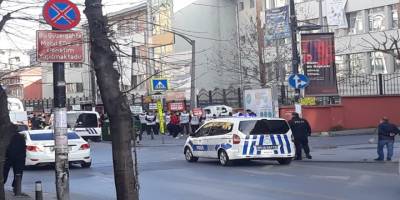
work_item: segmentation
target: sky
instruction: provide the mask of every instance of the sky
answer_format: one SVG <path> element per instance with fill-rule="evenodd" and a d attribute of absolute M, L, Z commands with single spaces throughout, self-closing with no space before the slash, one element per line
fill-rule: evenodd
<path fill-rule="evenodd" d="M 0 49 L 17 49 L 21 50 L 27 49 L 31 49 L 35 48 L 35 40 L 36 30 L 43 29 L 50 29 L 50 26 L 44 25 L 39 25 L 37 21 L 31 22 L 24 21 L 18 20 L 9 21 L 6 25 L 5 30 L 0 33 Z M 42 16 L 42 8 L 46 0 L 9 0 L 5 0 L 6 2 L 0 6 L 0 14 L 13 10 L 19 9 L 28 6 L 29 8 L 22 11 L 13 16 L 22 16 L 37 19 Z M 103 11 L 105 14 L 118 11 L 135 5 L 140 2 L 143 2 L 143 0 L 103 0 L 103 4 L 104 6 Z M 178 11 L 196 0 L 174 0 L 174 12 Z M 85 17 L 83 13 L 84 6 L 84 0 L 70 0 L 74 3 L 76 3 L 81 11 L 81 22 L 85 20 Z"/>

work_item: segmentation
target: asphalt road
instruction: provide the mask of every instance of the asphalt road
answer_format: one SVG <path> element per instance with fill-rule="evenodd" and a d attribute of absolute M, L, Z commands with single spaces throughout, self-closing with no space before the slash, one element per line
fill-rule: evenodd
<path fill-rule="evenodd" d="M 250 200 L 294 200 L 315 200 L 352 199 L 374 200 L 379 199 L 391 200 L 400 199 L 400 178 L 398 174 L 398 163 L 391 162 L 379 163 L 305 162 L 293 162 L 288 166 L 282 166 L 273 161 L 256 161 L 240 163 L 230 167 L 221 167 L 216 160 L 201 159 L 196 163 L 187 163 L 184 159 L 181 146 L 175 145 L 156 147 L 139 147 L 139 158 L 140 194 L 141 199 L 150 200 L 157 200 L 161 199 L 170 200 L 229 200 L 243 199 Z M 82 169 L 78 167 L 72 167 L 70 171 L 71 177 L 70 183 L 71 193 L 71 199 L 77 200 L 82 199 L 89 199 L 106 200 L 115 199 L 114 184 L 111 151 L 111 145 L 107 143 L 92 143 L 93 166 L 89 169 Z M 48 167 L 25 170 L 23 181 L 23 191 L 30 192 L 34 187 L 34 181 L 42 180 L 45 192 L 55 194 L 54 169 Z M 338 146 L 365 142 L 365 136 L 353 136 L 347 138 L 343 137 L 334 139 L 334 145 Z M 312 144 L 323 146 L 326 139 L 313 139 Z M 318 152 L 318 147 L 313 149 Z"/>

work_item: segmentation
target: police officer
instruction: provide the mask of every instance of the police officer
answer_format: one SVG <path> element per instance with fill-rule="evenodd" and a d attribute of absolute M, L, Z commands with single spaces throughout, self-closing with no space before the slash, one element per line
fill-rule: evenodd
<path fill-rule="evenodd" d="M 8 146 L 6 153 L 6 158 L 4 166 L 4 170 L 3 174 L 4 180 L 4 184 L 7 181 L 9 172 L 11 167 L 13 168 L 14 178 L 13 183 L 12 181 L 12 186 L 15 190 L 16 185 L 15 180 L 15 176 L 16 174 L 20 174 L 22 179 L 23 170 L 25 166 L 26 150 L 26 144 L 24 136 L 18 133 L 18 131 L 17 126 L 14 126 L 15 130 L 13 131 L 15 132 L 11 139 L 10 143 Z"/>
<path fill-rule="evenodd" d="M 294 112 L 292 114 L 292 118 L 289 122 L 290 127 L 292 131 L 294 137 L 294 141 L 296 149 L 296 156 L 295 160 L 301 160 L 302 158 L 302 148 L 303 148 L 307 158 L 312 160 L 312 156 L 310 155 L 310 151 L 308 143 L 308 138 L 311 134 L 311 128 L 307 120 L 300 118 L 298 113 Z"/>

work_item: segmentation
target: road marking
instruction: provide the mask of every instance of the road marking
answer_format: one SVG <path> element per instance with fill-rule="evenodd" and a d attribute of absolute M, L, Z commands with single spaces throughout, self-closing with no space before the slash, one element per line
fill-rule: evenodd
<path fill-rule="evenodd" d="M 350 179 L 350 176 L 328 176 L 314 175 L 309 176 L 312 178 L 323 179 L 339 180 L 341 180 L 346 181 Z"/>

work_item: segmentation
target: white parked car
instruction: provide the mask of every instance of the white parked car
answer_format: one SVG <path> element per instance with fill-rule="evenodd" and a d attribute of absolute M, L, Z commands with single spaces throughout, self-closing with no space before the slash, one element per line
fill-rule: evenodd
<path fill-rule="evenodd" d="M 26 140 L 26 159 L 25 166 L 35 166 L 46 165 L 55 163 L 54 135 L 53 130 L 32 130 L 30 131 L 24 131 L 19 133 L 23 134 Z M 85 168 L 90 168 L 92 159 L 91 156 L 90 145 L 78 135 L 74 132 L 68 132 L 68 144 L 69 148 L 68 159 L 70 163 L 76 163 L 80 165 Z"/>
<path fill-rule="evenodd" d="M 292 133 L 288 124 L 284 119 L 278 118 L 222 118 L 209 121 L 199 128 L 194 134 L 187 138 L 184 148 L 184 153 L 185 157 L 188 162 L 195 162 L 200 158 L 218 158 L 221 165 L 229 165 L 234 160 L 269 159 L 276 160 L 281 164 L 290 164 L 295 155 L 295 148 Z"/>
<path fill-rule="evenodd" d="M 212 106 L 208 106 L 203 109 L 205 113 L 206 117 L 206 119 L 211 119 L 215 116 L 216 117 L 225 117 L 233 114 L 233 109 L 231 107 L 223 105 L 214 105 Z"/>

